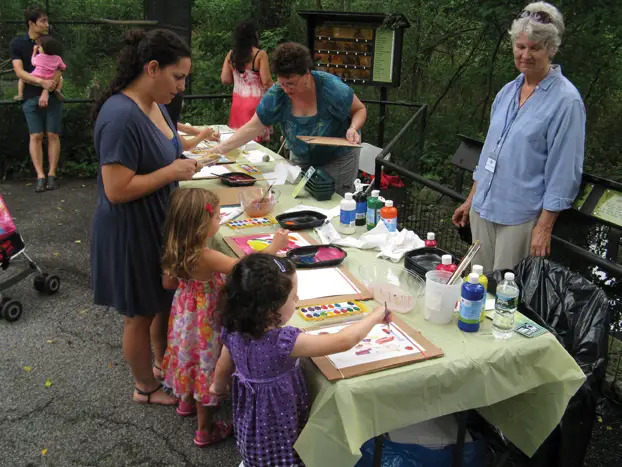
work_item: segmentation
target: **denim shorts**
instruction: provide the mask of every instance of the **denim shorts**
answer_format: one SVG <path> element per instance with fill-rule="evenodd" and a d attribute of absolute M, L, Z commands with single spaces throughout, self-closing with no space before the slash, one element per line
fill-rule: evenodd
<path fill-rule="evenodd" d="M 60 134 L 62 126 L 62 115 L 63 103 L 57 99 L 55 95 L 51 92 L 48 102 L 48 107 L 44 108 L 39 107 L 39 97 L 34 97 L 27 100 L 21 105 L 25 116 L 30 134 L 43 133 L 47 132 L 51 133 Z"/>

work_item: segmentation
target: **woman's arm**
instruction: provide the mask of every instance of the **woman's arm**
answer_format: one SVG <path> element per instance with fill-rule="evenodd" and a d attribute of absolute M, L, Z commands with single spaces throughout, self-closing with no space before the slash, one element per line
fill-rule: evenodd
<path fill-rule="evenodd" d="M 261 50 L 258 55 L 259 63 L 259 72 L 262 83 L 265 90 L 269 89 L 273 84 L 272 76 L 271 75 L 269 65 L 269 59 L 267 53 L 263 50 Z"/>
<path fill-rule="evenodd" d="M 356 95 L 354 95 L 352 105 L 350 109 L 351 123 L 349 128 L 346 133 L 346 138 L 352 143 L 360 145 L 361 139 L 359 131 L 363 126 L 367 117 L 367 112 L 365 106 Z"/>
<path fill-rule="evenodd" d="M 230 353 L 227 347 L 223 345 L 221 351 L 221 353 L 215 368 L 214 381 L 209 390 L 209 392 L 215 395 L 221 395 L 227 392 L 227 387 L 230 386 L 231 377 L 235 369 L 235 366 Z"/>
<path fill-rule="evenodd" d="M 187 138 L 181 137 L 184 150 L 190 150 L 194 148 L 201 142 L 206 139 L 209 139 L 213 134 L 212 128 L 206 127 L 202 130 L 200 130 L 198 134 L 192 138 Z"/>
<path fill-rule="evenodd" d="M 178 132 L 182 132 L 188 135 L 195 136 L 197 136 L 201 131 L 200 129 L 195 127 L 191 125 L 187 125 L 183 123 L 178 122 L 177 124 L 177 128 Z"/>
<path fill-rule="evenodd" d="M 229 85 L 233 84 L 233 70 L 232 65 L 230 59 L 231 55 L 231 51 L 229 51 L 226 56 L 222 67 L 221 76 L 221 82 L 225 85 Z"/>
<path fill-rule="evenodd" d="M 173 181 L 188 180 L 196 173 L 198 163 L 191 159 L 177 159 L 172 164 L 145 175 L 138 175 L 132 170 L 118 163 L 106 164 L 101 167 L 102 179 L 106 196 L 111 203 L 116 204 L 132 201 L 143 197 L 154 192 Z"/>
<path fill-rule="evenodd" d="M 261 123 L 256 113 L 255 113 L 251 119 L 234 133 L 232 137 L 216 146 L 213 150 L 214 153 L 225 154 L 234 149 L 247 143 L 262 134 L 267 127 Z"/>
<path fill-rule="evenodd" d="M 323 356 L 346 351 L 352 348 L 368 335 L 371 329 L 377 324 L 381 323 L 385 318 L 385 314 L 384 307 L 376 307 L 372 313 L 356 323 L 348 326 L 337 333 L 320 335 L 299 334 L 290 355 L 292 357 L 308 357 Z"/>

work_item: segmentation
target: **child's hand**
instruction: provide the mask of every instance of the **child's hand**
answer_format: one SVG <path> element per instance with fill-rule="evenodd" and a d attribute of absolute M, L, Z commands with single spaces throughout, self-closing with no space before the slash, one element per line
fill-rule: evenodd
<path fill-rule="evenodd" d="M 289 243 L 289 239 L 288 235 L 290 230 L 280 229 L 276 231 L 273 237 L 272 244 L 277 250 L 275 251 L 279 251 L 288 247 Z"/>
<path fill-rule="evenodd" d="M 387 324 L 392 321 L 390 312 L 385 314 L 385 310 L 384 306 L 376 306 L 370 315 L 370 318 L 374 324 L 386 323 Z"/>
<path fill-rule="evenodd" d="M 209 388 L 209 393 L 214 396 L 223 397 L 227 395 L 228 393 L 227 389 L 229 389 L 225 386 L 215 384 L 217 383 L 212 383 L 212 384 Z"/>
<path fill-rule="evenodd" d="M 38 103 L 41 108 L 46 108 L 48 105 L 48 94 L 44 93 L 43 92 L 39 99 Z"/>

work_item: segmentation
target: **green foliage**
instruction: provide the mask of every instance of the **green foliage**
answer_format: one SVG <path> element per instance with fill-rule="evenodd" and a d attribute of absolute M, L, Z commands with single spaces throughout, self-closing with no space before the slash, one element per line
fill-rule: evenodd
<path fill-rule="evenodd" d="M 457 133 L 483 139 L 486 134 L 491 103 L 500 88 L 516 76 L 507 29 L 526 1 L 470 0 L 321 0 L 194 0 L 193 5 L 193 28 L 192 39 L 193 61 L 192 94 L 218 94 L 231 92 L 231 87 L 221 85 L 219 77 L 224 58 L 231 45 L 232 30 L 239 21 L 251 17 L 264 25 L 279 17 L 277 27 L 264 30 L 261 36 L 262 47 L 270 52 L 283 40 L 306 42 L 305 22 L 294 12 L 303 9 L 315 9 L 319 2 L 325 10 L 351 9 L 362 12 L 402 13 L 412 25 L 405 31 L 401 87 L 389 90 L 389 99 L 426 103 L 430 112 L 425 139 L 425 152 L 418 162 L 419 172 L 445 183 L 453 181 L 453 171 L 447 161 L 458 145 Z M 586 171 L 622 182 L 622 158 L 618 155 L 622 144 L 619 123 L 622 119 L 622 2 L 607 0 L 600 2 L 555 2 L 564 12 L 567 27 L 562 46 L 555 60 L 583 95 L 587 112 Z M 89 97 L 105 86 L 114 71 L 114 58 L 121 46 L 124 28 L 120 26 L 58 24 L 55 28 L 66 47 L 65 93 L 69 97 Z M 62 162 L 62 171 L 78 174 L 91 175 L 96 167 L 91 138 L 87 105 L 69 104 L 65 106 Z M 134 0 L 50 0 L 50 20 L 98 18 L 123 19 L 142 19 L 143 1 Z M 0 157 L 7 171 L 17 174 L 30 171 L 25 123 L 17 105 L 0 106 L 0 120 L 10 123 L 0 126 Z M 230 99 L 186 100 L 182 118 L 193 123 L 228 122 Z M 385 144 L 394 136 L 413 113 L 412 109 L 390 108 L 385 119 Z M 11 38 L 25 31 L 24 25 L 4 25 L 0 26 L 0 71 L 8 69 L 8 45 Z M 21 19 L 23 9 L 31 0 L 0 1 L 0 19 Z M 379 119 L 378 106 L 369 104 L 364 140 L 376 143 Z M 412 158 L 418 149 L 417 132 L 412 130 L 393 152 L 403 158 Z M 16 84 L 13 73 L 0 73 L 0 100 L 12 99 Z M 363 98 L 379 99 L 378 88 L 356 87 L 356 94 Z M 272 12 L 270 18 L 253 16 L 256 11 Z"/>

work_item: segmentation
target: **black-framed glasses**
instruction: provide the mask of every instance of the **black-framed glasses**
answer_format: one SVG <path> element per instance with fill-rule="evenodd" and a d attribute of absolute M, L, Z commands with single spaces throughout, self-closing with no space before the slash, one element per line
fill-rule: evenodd
<path fill-rule="evenodd" d="M 541 11 L 531 11 L 523 10 L 519 15 L 517 19 L 527 18 L 528 17 L 533 19 L 538 22 L 545 24 L 548 24 L 552 22 L 551 16 L 547 12 Z"/>

